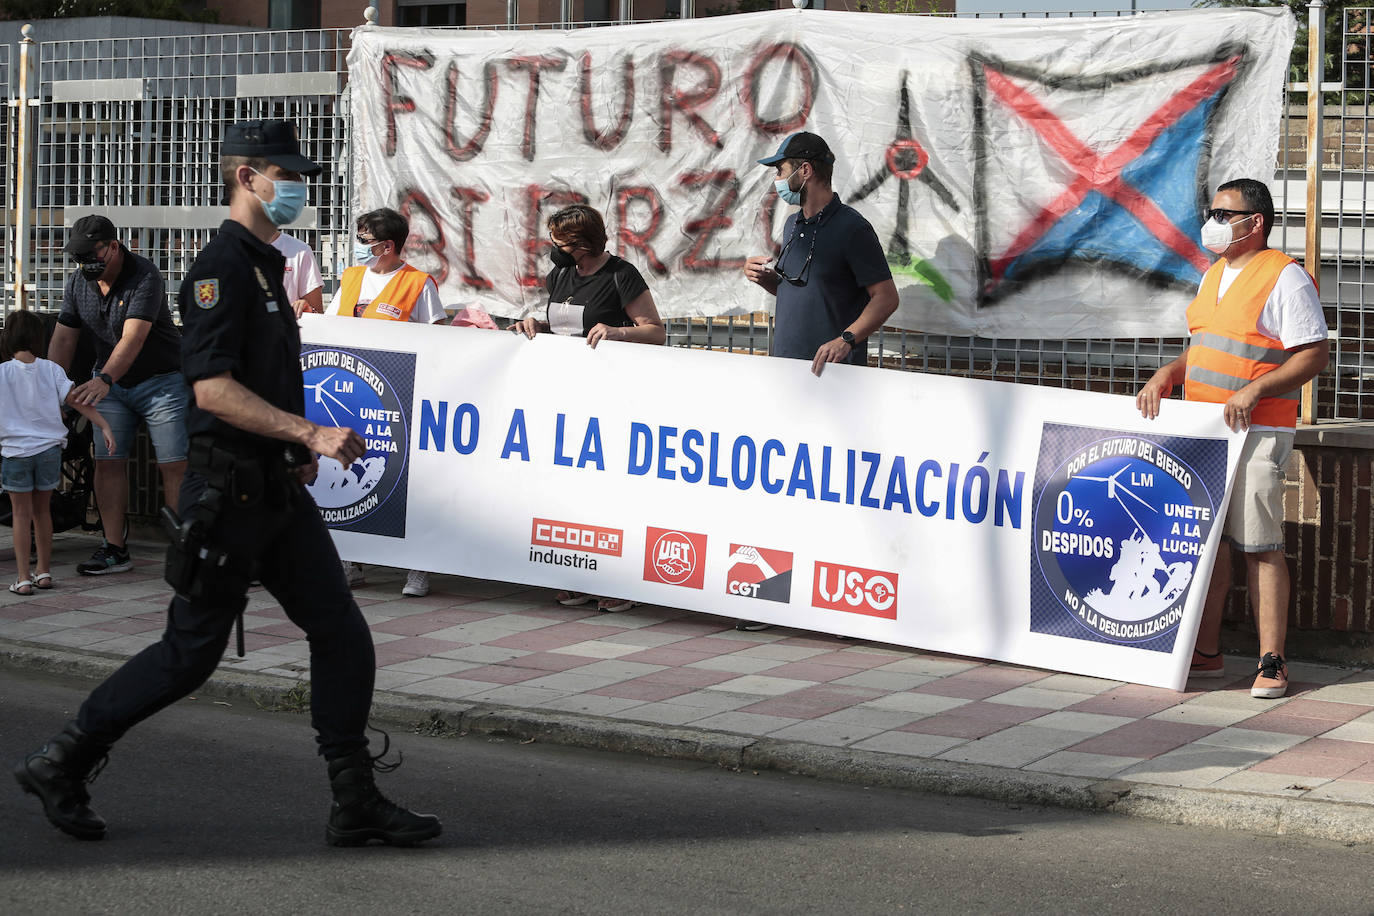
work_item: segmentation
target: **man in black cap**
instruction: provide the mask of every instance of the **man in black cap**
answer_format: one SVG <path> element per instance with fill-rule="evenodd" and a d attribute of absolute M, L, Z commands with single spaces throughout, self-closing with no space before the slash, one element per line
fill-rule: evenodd
<path fill-rule="evenodd" d="M 68 279 L 50 347 L 51 359 L 69 371 L 82 330 L 87 330 L 96 353 L 93 377 L 73 391 L 75 402 L 95 407 L 110 424 L 117 448 L 107 451 L 102 437 L 95 438 L 95 491 L 104 531 L 104 542 L 88 560 L 77 565 L 78 572 L 89 576 L 124 572 L 133 568 L 124 533 L 128 498 L 128 458 L 140 420 L 146 423 L 155 451 L 167 505 L 175 507 L 186 464 L 187 444 L 185 421 L 189 392 L 180 370 L 180 334 L 170 315 L 162 274 L 151 261 L 126 249 L 117 239 L 115 226 L 103 215 L 87 215 L 74 223 L 64 250 L 80 266 Z"/>
<path fill-rule="evenodd" d="M 801 206 L 800 212 L 791 214 L 785 223 L 783 245 L 776 259 L 761 255 L 746 259 L 745 277 L 777 296 L 772 355 L 812 361 L 812 371 L 819 376 L 827 362 L 867 365 L 867 337 L 879 329 L 898 306 L 897 292 L 884 252 L 870 223 L 854 209 L 842 203 L 831 186 L 835 157 L 824 140 L 814 133 L 803 131 L 787 136 L 774 154 L 757 162 L 776 169 L 775 191 L 786 204 Z"/>
<path fill-rule="evenodd" d="M 812 372 L 819 377 L 827 363 L 838 362 L 867 366 L 867 340 L 897 308 L 898 296 L 885 255 L 871 224 L 853 208 L 842 203 L 831 187 L 835 157 L 824 140 L 813 132 L 799 131 L 786 137 L 773 155 L 757 161 L 776 170 L 775 191 L 784 203 L 802 208 L 787 217 L 783 235 L 784 241 L 776 259 L 769 256 L 749 256 L 743 269 L 746 277 L 777 297 L 771 356 L 810 360 Z M 735 628 L 752 632 L 768 628 L 766 623 L 740 619 Z"/>
<path fill-rule="evenodd" d="M 314 478 L 318 452 L 349 466 L 365 453 L 365 443 L 354 429 L 319 426 L 305 419 L 299 331 L 282 283 L 284 258 L 268 243 L 279 226 L 296 218 L 306 200 L 303 176 L 317 174 L 321 167 L 300 154 L 293 125 L 282 121 L 251 121 L 231 125 L 223 143 L 219 169 L 229 198 L 230 216 L 194 263 L 179 291 L 183 328 L 183 371 L 193 390 L 188 471 L 180 499 L 184 514 L 168 552 L 167 575 L 175 590 L 162 639 L 130 660 L 87 698 L 73 721 L 15 768 L 15 778 L 26 791 L 39 796 L 50 823 L 76 838 L 102 838 L 106 823 L 91 810 L 86 782 L 114 743 L 130 728 L 201 685 L 217 666 L 252 579 L 258 579 L 308 637 L 311 654 L 311 712 L 320 752 L 326 758 L 334 800 L 325 837 L 333 845 L 361 845 L 373 840 L 409 846 L 441 834 L 439 819 L 402 809 L 382 796 L 373 781 L 378 757 L 368 754 L 365 734 L 376 670 L 371 633 L 347 586 L 336 550 L 304 483 Z"/>

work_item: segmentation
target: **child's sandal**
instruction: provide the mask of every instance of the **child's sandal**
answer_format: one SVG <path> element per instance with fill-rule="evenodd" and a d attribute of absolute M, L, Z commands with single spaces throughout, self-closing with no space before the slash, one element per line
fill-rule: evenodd
<path fill-rule="evenodd" d="M 51 574 L 46 572 L 36 573 L 33 579 L 33 584 L 35 588 L 42 590 L 53 589 L 53 578 Z"/>
<path fill-rule="evenodd" d="M 7 589 L 12 593 L 24 596 L 28 596 L 33 594 L 33 584 L 31 580 L 23 579 L 12 583 Z"/>

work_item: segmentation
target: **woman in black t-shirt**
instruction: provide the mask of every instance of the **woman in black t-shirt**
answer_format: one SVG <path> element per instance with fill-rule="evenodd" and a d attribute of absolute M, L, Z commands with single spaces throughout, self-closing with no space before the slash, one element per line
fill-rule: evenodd
<path fill-rule="evenodd" d="M 515 323 L 510 330 L 524 333 L 532 339 L 539 332 L 584 337 L 593 349 L 602 339 L 663 345 L 667 335 L 645 280 L 632 264 L 606 251 L 607 233 L 600 213 L 590 206 L 579 204 L 560 209 L 547 220 L 551 247 L 550 255 L 555 266 L 544 282 L 550 298 L 543 321 L 532 316 Z"/>
<path fill-rule="evenodd" d="M 667 334 L 645 280 L 632 264 L 606 251 L 607 234 L 601 214 L 590 206 L 579 204 L 560 209 L 547 220 L 551 248 L 550 255 L 555 266 L 544 282 L 550 298 L 543 321 L 532 316 L 515 323 L 509 329 L 533 339 L 538 332 L 584 337 L 593 349 L 602 339 L 663 345 Z M 598 609 L 609 612 L 626 611 L 637 603 L 629 600 L 603 597 L 598 600 Z M 556 596 L 560 604 L 573 607 L 593 600 L 594 595 L 560 590 Z"/>

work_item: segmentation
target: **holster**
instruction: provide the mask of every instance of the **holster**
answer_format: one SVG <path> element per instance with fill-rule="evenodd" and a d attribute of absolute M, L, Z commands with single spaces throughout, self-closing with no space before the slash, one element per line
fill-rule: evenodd
<path fill-rule="evenodd" d="M 255 577 L 255 563 L 251 556 L 237 555 L 207 541 L 211 530 L 226 508 L 252 509 L 271 496 L 290 497 L 284 459 L 257 451 L 221 446 L 209 438 L 197 437 L 189 443 L 188 470 L 204 478 L 207 483 L 194 504 L 187 509 L 184 520 L 166 506 L 160 511 L 171 541 L 166 558 L 164 578 L 178 594 L 196 603 L 212 602 L 222 606 L 235 595 L 240 605 L 232 610 L 239 618 L 238 655 L 244 655 L 241 613 L 246 603 L 246 591 Z M 281 493 L 272 492 L 276 486 L 283 488 Z"/>

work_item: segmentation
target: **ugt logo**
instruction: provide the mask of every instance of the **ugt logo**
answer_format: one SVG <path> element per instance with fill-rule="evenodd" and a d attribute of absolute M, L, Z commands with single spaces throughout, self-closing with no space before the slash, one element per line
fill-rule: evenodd
<path fill-rule="evenodd" d="M 645 548 L 644 580 L 697 589 L 703 589 L 705 567 L 704 563 L 707 536 L 703 534 L 649 527 L 646 530 Z"/>
<path fill-rule="evenodd" d="M 897 574 L 846 565 L 817 562 L 814 567 L 812 606 L 819 608 L 861 614 L 892 620 L 897 619 Z"/>

